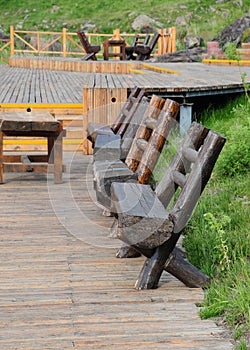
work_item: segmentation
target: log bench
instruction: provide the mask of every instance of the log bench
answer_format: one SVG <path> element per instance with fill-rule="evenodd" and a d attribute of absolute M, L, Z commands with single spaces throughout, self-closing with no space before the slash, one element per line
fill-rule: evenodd
<path fill-rule="evenodd" d="M 111 185 L 114 181 L 119 182 L 137 182 L 145 184 L 149 183 L 150 177 L 166 140 L 172 128 L 176 124 L 175 120 L 179 109 L 179 104 L 169 99 L 165 100 L 155 95 L 153 95 L 147 108 L 143 116 L 141 123 L 137 129 L 136 133 L 129 151 L 126 158 L 125 162 L 122 162 L 117 155 L 117 159 L 113 161 L 107 161 L 108 152 L 101 152 L 107 157 L 102 160 L 95 160 L 93 168 L 94 170 L 94 187 L 96 191 L 96 195 L 97 201 L 107 209 L 110 209 L 111 202 L 110 197 L 110 189 Z M 114 145 L 117 140 L 113 140 Z"/>
<path fill-rule="evenodd" d="M 135 289 L 149 289 L 157 287 L 163 270 L 168 271 L 189 287 L 201 287 L 209 283 L 209 278 L 182 257 L 176 245 L 181 234 L 191 216 L 194 209 L 211 175 L 213 168 L 225 142 L 225 138 L 202 125 L 193 122 L 182 142 L 155 191 L 148 185 L 129 183 L 113 183 L 111 189 L 112 211 L 116 217 L 111 230 L 113 236 L 117 237 L 125 243 L 132 256 L 135 251 L 145 256 L 146 260 L 135 285 Z M 171 208 L 168 208 L 171 201 Z"/>
<path fill-rule="evenodd" d="M 94 150 L 94 154 L 100 149 L 99 144 L 96 145 L 97 137 L 101 135 L 108 135 L 106 137 L 107 143 L 110 135 L 111 141 L 114 134 L 117 135 L 117 140 L 121 139 L 120 143 L 121 145 L 121 155 L 123 159 L 125 159 L 136 131 L 137 125 L 139 125 L 143 115 L 148 103 L 147 100 L 145 90 L 138 87 L 135 87 L 131 92 L 127 100 L 123 105 L 120 112 L 115 120 L 111 126 L 101 123 L 97 123 L 89 122 L 87 128 L 87 139 L 92 143 L 92 147 Z M 103 148 L 104 140 L 99 137 L 99 141 Z"/>
<path fill-rule="evenodd" d="M 62 173 L 65 168 L 62 163 L 62 148 L 63 130 L 62 123 L 58 121 L 48 112 L 35 113 L 29 112 L 14 112 L 10 113 L 0 113 L 0 183 L 3 183 L 3 172 L 45 172 L 49 171 L 53 172 L 55 183 L 62 183 Z M 10 136 L 11 137 L 43 137 L 47 138 L 47 146 L 48 150 L 47 155 L 4 155 L 3 150 L 3 139 Z"/>

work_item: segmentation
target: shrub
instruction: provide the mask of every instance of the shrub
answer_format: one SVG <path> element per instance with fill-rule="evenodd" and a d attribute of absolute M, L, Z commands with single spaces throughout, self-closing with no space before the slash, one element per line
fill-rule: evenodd
<path fill-rule="evenodd" d="M 249 139 L 250 137 L 249 126 L 247 123 L 243 124 L 238 122 L 237 113 L 247 114 L 248 112 L 250 116 L 250 106 L 241 105 L 237 107 L 237 112 L 236 114 L 236 110 L 233 111 L 235 115 L 235 121 L 231 127 L 226 131 L 226 135 L 227 141 L 225 146 L 221 154 L 217 163 L 217 174 L 220 176 L 233 176 L 248 173 L 250 166 L 250 144 Z"/>

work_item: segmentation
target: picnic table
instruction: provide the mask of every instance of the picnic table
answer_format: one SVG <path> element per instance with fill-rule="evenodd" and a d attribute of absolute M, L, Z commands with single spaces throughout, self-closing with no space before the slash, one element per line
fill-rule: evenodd
<path fill-rule="evenodd" d="M 0 113 L 0 183 L 3 183 L 3 172 L 47 172 L 48 170 L 54 173 L 54 177 L 55 183 L 62 183 L 62 178 L 63 167 L 62 160 L 62 144 L 63 130 L 62 123 L 54 118 L 50 113 L 46 112 L 32 113 L 34 112 L 21 112 L 4 113 Z M 4 137 L 43 137 L 47 138 L 47 154 L 20 155 L 15 155 L 11 154 L 7 155 L 3 153 L 3 143 Z"/>
<path fill-rule="evenodd" d="M 111 57 L 119 57 L 121 61 L 126 59 L 126 54 L 125 50 L 126 44 L 125 40 L 117 40 L 111 39 L 109 40 L 105 40 L 103 43 L 104 50 L 103 57 L 104 55 L 104 60 L 108 60 L 110 56 Z M 118 48 L 118 50 L 116 51 L 112 51 L 112 53 L 109 49 L 110 47 L 113 48 Z"/>

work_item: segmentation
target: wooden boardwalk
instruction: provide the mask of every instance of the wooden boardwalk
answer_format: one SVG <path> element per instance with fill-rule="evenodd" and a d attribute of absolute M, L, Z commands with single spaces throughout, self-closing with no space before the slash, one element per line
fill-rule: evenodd
<path fill-rule="evenodd" d="M 239 68 L 234 66 L 211 66 L 198 63 L 161 63 L 152 65 L 155 67 L 173 70 L 182 74 L 171 74 L 155 72 L 146 68 L 142 70 L 143 74 L 137 74 L 135 73 L 127 74 L 86 73 L 78 72 L 58 71 L 9 67 L 5 65 L 0 65 L 0 77 L 1 81 L 0 96 L 0 106 L 5 104 L 83 104 L 83 88 L 124 89 L 130 90 L 135 86 L 144 87 L 147 91 L 152 92 L 186 97 L 195 95 L 199 96 L 203 94 L 226 93 L 242 90 L 241 72 L 246 73 L 246 83 L 250 83 L 250 67 L 242 67 L 239 71 Z"/>
<path fill-rule="evenodd" d="M 96 206 L 93 195 L 90 157 L 77 153 L 66 152 L 64 156 L 68 171 L 64 176 L 64 183 L 56 186 L 49 174 L 49 182 L 45 174 L 4 174 L 5 183 L 0 187 L 0 210 L 1 214 L 0 227 L 0 259 L 1 263 L 0 292 L 1 309 L 0 314 L 0 348 L 4 350 L 17 349 L 102 349 L 181 349 L 190 350 L 221 349 L 225 350 L 233 348 L 228 336 L 210 320 L 200 320 L 196 303 L 200 303 L 203 298 L 202 290 L 188 288 L 171 276 L 166 273 L 163 278 L 158 289 L 147 291 L 134 291 L 133 286 L 142 264 L 142 259 L 115 259 L 115 250 L 121 243 L 108 237 L 108 233 L 112 220 L 101 215 L 101 209 Z"/>

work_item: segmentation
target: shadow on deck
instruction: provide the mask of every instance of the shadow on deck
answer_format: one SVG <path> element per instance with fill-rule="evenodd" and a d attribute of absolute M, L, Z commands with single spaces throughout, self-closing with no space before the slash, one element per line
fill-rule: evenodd
<path fill-rule="evenodd" d="M 115 258 L 115 249 L 120 246 L 120 242 L 107 238 L 112 219 L 101 216 L 102 210 L 95 205 L 92 187 L 91 158 L 78 153 L 74 154 L 69 152 L 64 155 L 68 171 L 64 176 L 64 184 L 55 185 L 52 178 L 47 182 L 46 176 L 32 173 L 20 174 L 5 174 L 5 183 L 0 187 L 1 233 L 1 285 L 0 290 L 1 316 L 0 349 L 101 349 L 186 349 L 232 349 L 232 345 L 223 332 L 212 320 L 200 320 L 196 304 L 203 300 L 203 292 L 199 289 L 190 289 L 165 272 L 158 289 L 137 292 L 133 288 L 134 282 L 142 264 L 141 258 L 130 260 L 120 260 Z"/>

